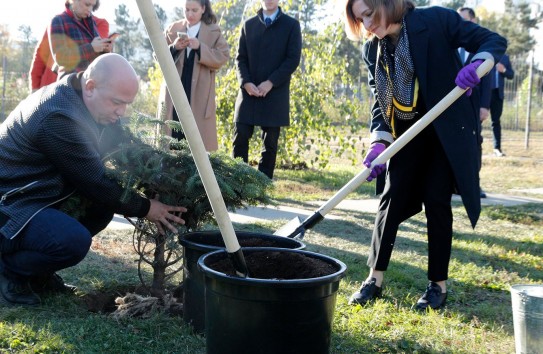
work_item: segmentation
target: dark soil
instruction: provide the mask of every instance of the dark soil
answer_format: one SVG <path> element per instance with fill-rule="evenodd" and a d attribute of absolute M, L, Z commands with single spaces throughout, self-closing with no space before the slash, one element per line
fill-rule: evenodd
<path fill-rule="evenodd" d="M 280 279 L 284 280 L 293 279 L 305 279 L 321 277 L 335 273 L 339 270 L 333 265 L 320 259 L 307 256 L 301 253 L 293 252 L 261 251 L 248 253 L 244 256 L 249 274 L 249 278 L 266 279 Z M 229 258 L 226 258 L 207 265 L 212 269 L 233 276 L 237 275 Z"/>

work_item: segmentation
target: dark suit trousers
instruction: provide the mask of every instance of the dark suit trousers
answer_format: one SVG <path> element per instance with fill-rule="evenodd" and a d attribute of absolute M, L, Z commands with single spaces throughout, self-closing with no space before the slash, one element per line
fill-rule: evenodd
<path fill-rule="evenodd" d="M 273 177 L 276 161 L 276 157 L 278 149 L 278 142 L 280 134 L 280 127 L 261 127 L 262 132 L 261 137 L 263 144 L 261 155 L 258 166 L 258 170 L 267 175 L 271 180 Z M 249 142 L 254 132 L 254 125 L 250 125 L 242 123 L 236 122 L 235 125 L 233 147 L 233 158 L 241 157 L 244 162 L 248 163 Z"/>
<path fill-rule="evenodd" d="M 493 141 L 494 149 L 501 149 L 501 125 L 500 120 L 503 110 L 503 99 L 500 98 L 499 93 L 499 88 L 494 88 L 496 89 L 492 89 L 491 98 L 490 108 L 491 118 L 491 125 L 493 132 Z"/>
<path fill-rule="evenodd" d="M 437 137 L 433 126 L 429 126 L 395 155 L 389 163 L 384 192 L 382 194 L 373 232 L 370 254 L 367 265 L 375 270 L 386 271 L 388 267 L 400 223 L 421 211 L 424 204 L 427 222 L 428 244 L 428 278 L 432 281 L 440 281 L 448 279 L 448 266 L 451 253 L 452 235 L 452 221 L 451 199 L 454 186 L 454 176 L 444 151 Z"/>

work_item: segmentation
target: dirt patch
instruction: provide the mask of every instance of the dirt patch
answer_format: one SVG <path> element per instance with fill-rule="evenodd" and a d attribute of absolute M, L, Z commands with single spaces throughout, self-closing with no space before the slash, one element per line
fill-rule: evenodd
<path fill-rule="evenodd" d="M 252 252 L 244 255 L 250 277 L 258 279 L 282 279 L 286 280 L 293 279 L 303 279 L 316 278 L 332 274 L 339 270 L 331 264 L 320 259 L 307 256 L 301 253 L 293 252 L 263 251 L 261 252 Z M 226 258 L 209 264 L 208 266 L 217 271 L 233 276 L 236 274 L 230 259 Z"/>

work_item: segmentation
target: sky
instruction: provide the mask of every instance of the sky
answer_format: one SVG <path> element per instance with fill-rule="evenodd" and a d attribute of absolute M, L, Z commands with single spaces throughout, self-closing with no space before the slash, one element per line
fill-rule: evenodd
<path fill-rule="evenodd" d="M 0 5 L 0 24 L 7 25 L 12 36 L 18 35 L 18 28 L 22 25 L 27 25 L 31 26 L 33 35 L 36 38 L 40 37 L 44 32 L 52 17 L 64 11 L 64 0 L 24 0 L 20 2 L 16 1 L 1 0 Z M 100 7 L 95 13 L 95 15 L 106 19 L 112 24 L 114 23 L 115 14 L 115 10 L 120 4 L 124 4 L 128 7 L 131 18 L 140 18 L 139 9 L 135 0 L 100 0 Z M 155 4 L 161 6 L 166 12 L 169 18 L 172 19 L 174 7 L 182 7 L 184 4 L 183 0 L 148 0 Z"/>

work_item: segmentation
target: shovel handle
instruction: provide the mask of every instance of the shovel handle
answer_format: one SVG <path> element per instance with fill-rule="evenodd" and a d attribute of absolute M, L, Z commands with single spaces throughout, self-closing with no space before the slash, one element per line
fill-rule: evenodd
<path fill-rule="evenodd" d="M 165 80 L 186 137 L 197 168 L 223 238 L 227 251 L 236 261 L 234 265 L 239 276 L 247 276 L 247 270 L 244 258 L 219 187 L 205 148 L 186 95 L 180 80 L 157 17 L 153 4 L 151 0 L 136 0 L 140 12 Z"/>
<path fill-rule="evenodd" d="M 374 166 L 385 163 L 442 113 L 446 109 L 460 97 L 466 90 L 456 86 L 452 91 L 439 102 L 403 134 L 397 139 L 374 160 L 369 168 L 365 168 L 354 177 L 331 198 L 316 211 L 323 217 L 324 216 L 366 180 Z M 487 59 L 477 68 L 477 75 L 481 78 L 491 70 L 494 65 L 494 59 Z"/>

